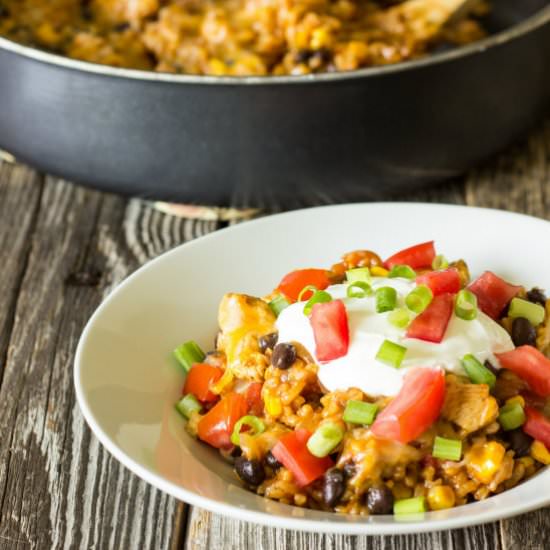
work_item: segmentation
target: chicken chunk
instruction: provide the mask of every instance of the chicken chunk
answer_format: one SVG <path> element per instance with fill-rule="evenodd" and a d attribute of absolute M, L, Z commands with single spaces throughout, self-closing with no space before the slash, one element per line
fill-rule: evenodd
<path fill-rule="evenodd" d="M 218 349 L 226 354 L 227 364 L 239 378 L 260 381 L 267 364 L 266 357 L 259 351 L 258 337 L 275 331 L 275 315 L 264 300 L 243 294 L 229 293 L 224 296 L 219 307 L 218 321 L 221 332 L 218 339 Z"/>
<path fill-rule="evenodd" d="M 484 384 L 474 384 L 462 382 L 459 377 L 450 374 L 447 378 L 446 395 L 442 413 L 443 418 L 456 424 L 467 434 L 474 432 L 486 426 L 491 423 L 497 418 L 498 412 L 498 405 L 496 399 L 489 394 L 489 387 Z"/>

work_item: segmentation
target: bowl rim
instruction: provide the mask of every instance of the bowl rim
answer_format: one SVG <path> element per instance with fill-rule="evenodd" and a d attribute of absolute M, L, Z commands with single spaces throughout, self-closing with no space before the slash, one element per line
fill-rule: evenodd
<path fill-rule="evenodd" d="M 432 532 L 474 526 L 513 517 L 550 505 L 550 496 L 541 492 L 529 501 L 503 513 L 497 508 L 467 518 L 467 523 L 463 516 L 437 519 L 430 519 L 436 512 L 427 512 L 421 520 L 386 523 L 370 523 L 366 521 L 345 521 L 346 514 L 339 523 L 315 519 L 270 515 L 266 512 L 242 508 L 226 502 L 219 502 L 186 489 L 143 466 L 119 448 L 95 419 L 87 400 L 81 380 L 81 374 L 85 344 L 96 321 L 110 304 L 110 298 L 145 271 L 153 268 L 162 259 L 179 254 L 183 247 L 199 246 L 207 240 L 219 238 L 219 234 L 241 231 L 253 224 L 269 223 L 271 219 L 297 215 L 305 210 L 309 212 L 331 209 L 357 208 L 362 206 L 375 207 L 379 205 L 411 208 L 415 207 L 460 210 L 475 210 L 482 212 L 499 213 L 507 217 L 521 218 L 546 224 L 550 222 L 530 215 L 493 208 L 479 207 L 465 205 L 419 202 L 373 202 L 323 206 L 295 210 L 267 216 L 242 224 L 226 227 L 178 246 L 148 261 L 118 284 L 104 299 L 89 319 L 80 337 L 75 355 L 73 371 L 75 392 L 80 410 L 93 433 L 104 447 L 124 466 L 144 481 L 170 495 L 191 505 L 234 519 L 247 521 L 264 526 L 330 534 L 357 535 L 393 535 Z M 538 475 L 550 476 L 550 468 L 545 468 Z M 277 517 L 275 521 L 268 521 L 268 517 Z M 476 502 L 459 507 L 475 506 Z M 506 491 L 518 489 L 521 484 Z M 498 494 L 490 498 L 499 498 Z"/>
<path fill-rule="evenodd" d="M 253 85 L 264 86 L 285 84 L 304 85 L 318 83 L 330 83 L 388 75 L 440 64 L 466 57 L 481 54 L 488 50 L 508 43 L 532 32 L 550 23 L 550 3 L 532 15 L 509 28 L 476 42 L 445 52 L 436 53 L 419 59 L 383 66 L 331 73 L 322 73 L 306 75 L 264 76 L 218 76 L 175 74 L 113 67 L 73 59 L 53 53 L 20 44 L 4 37 L 0 36 L 0 50 L 4 50 L 26 58 L 57 67 L 110 77 L 153 82 L 163 82 L 175 84 L 228 85 Z"/>

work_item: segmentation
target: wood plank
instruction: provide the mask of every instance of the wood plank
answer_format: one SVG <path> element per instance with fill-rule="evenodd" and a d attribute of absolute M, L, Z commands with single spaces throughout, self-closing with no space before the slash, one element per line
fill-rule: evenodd
<path fill-rule="evenodd" d="M 189 223 L 152 212 L 138 202 L 87 190 L 48 178 L 40 198 L 29 192 L 28 196 L 40 202 L 33 233 L 17 242 L 13 258 L 24 256 L 30 242 L 26 260 L 19 260 L 19 284 L 0 286 L 3 299 L 16 300 L 12 325 L 8 327 L 9 343 L 0 395 L 2 410 L 0 417 L 0 486 L 2 490 L 0 512 L 0 547 L 49 549 L 68 548 L 181 548 L 181 525 L 185 524 L 184 509 L 172 498 L 148 486 L 112 459 L 89 432 L 75 401 L 72 379 L 72 365 L 77 341 L 85 322 L 107 292 L 138 265 L 183 240 L 214 229 L 216 224 Z M 21 175 L 9 178 L 7 195 L 14 209 L 6 208 L 0 222 L 3 236 L 6 228 L 19 227 L 26 218 L 15 206 L 26 202 L 18 187 Z"/>
<path fill-rule="evenodd" d="M 6 162 L 0 161 L 0 220 L 17 220 L 17 223 L 1 223 L 0 240 L 0 295 L 2 299 L 2 306 L 0 310 L 0 381 L 2 377 L 18 291 L 23 276 L 31 245 L 31 236 L 33 232 L 42 188 L 42 178 L 33 171 L 22 166 L 10 165 Z"/>

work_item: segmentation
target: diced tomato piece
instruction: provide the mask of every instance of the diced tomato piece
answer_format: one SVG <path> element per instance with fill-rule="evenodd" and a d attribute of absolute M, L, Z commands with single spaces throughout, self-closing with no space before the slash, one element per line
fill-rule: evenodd
<path fill-rule="evenodd" d="M 516 374 L 527 383 L 533 392 L 542 397 L 550 397 L 550 360 L 533 346 L 525 345 L 507 352 L 495 354 L 502 367 L 510 370 Z"/>
<path fill-rule="evenodd" d="M 247 402 L 249 412 L 254 415 L 259 415 L 263 412 L 264 406 L 261 394 L 262 387 L 262 383 L 256 382 L 251 382 L 247 388 L 245 394 L 245 398 Z"/>
<path fill-rule="evenodd" d="M 325 303 L 318 303 L 314 305 L 311 312 L 310 321 L 313 331 L 316 347 L 315 352 L 317 359 L 321 362 L 330 361 L 346 355 L 348 351 L 349 343 L 349 329 L 347 313 L 344 304 L 341 300 L 335 300 Z"/>
<path fill-rule="evenodd" d="M 468 289 L 476 295 L 479 308 L 487 315 L 493 319 L 497 319 L 507 305 L 518 293 L 521 290 L 522 286 L 511 285 L 490 271 L 486 271 L 469 285 Z"/>
<path fill-rule="evenodd" d="M 314 456 L 307 448 L 307 442 L 311 435 L 309 431 L 305 429 L 298 429 L 282 436 L 271 451 L 275 458 L 286 468 L 292 473 L 298 486 L 303 487 L 309 484 L 324 474 L 326 470 L 333 466 L 333 461 L 328 457 L 319 458 Z"/>
<path fill-rule="evenodd" d="M 406 374 L 403 380 L 403 385 L 399 393 L 377 417 L 370 430 L 376 436 L 398 441 L 402 443 L 407 443 L 415 439 L 430 427 L 438 417 L 443 405 L 445 394 L 445 378 L 443 370 L 439 368 L 415 367 Z"/>
<path fill-rule="evenodd" d="M 453 295 L 448 293 L 435 296 L 427 308 L 412 321 L 407 330 L 406 335 L 409 338 L 414 338 L 440 344 L 444 336 L 454 307 L 454 300 Z"/>
<path fill-rule="evenodd" d="M 525 407 L 526 421 L 523 426 L 523 431 L 535 439 L 542 442 L 549 451 L 550 449 L 550 420 L 544 416 L 541 412 L 531 407 L 527 406 Z"/>
<path fill-rule="evenodd" d="M 216 448 L 230 448 L 232 445 L 230 439 L 235 423 L 243 416 L 247 414 L 248 406 L 245 397 L 237 393 L 230 393 L 225 396 L 207 413 L 202 417 L 198 424 L 198 438 Z"/>
<path fill-rule="evenodd" d="M 450 268 L 442 271 L 431 271 L 417 277 L 416 282 L 418 285 L 423 284 L 430 288 L 434 296 L 447 293 L 456 294 L 460 289 L 460 277 L 458 271 L 454 268 Z"/>
<path fill-rule="evenodd" d="M 183 394 L 192 393 L 199 401 L 206 402 L 211 402 L 217 400 L 218 396 L 210 391 L 211 385 L 221 378 L 223 372 L 220 368 L 204 363 L 197 363 L 192 366 L 186 377 L 183 389 Z"/>
<path fill-rule="evenodd" d="M 303 269 L 291 272 L 283 277 L 276 290 L 284 295 L 288 299 L 293 302 L 297 301 L 301 291 L 307 286 L 312 285 L 321 290 L 327 288 L 331 283 L 326 270 L 320 269 Z M 307 291 L 302 298 L 307 300 L 313 294 Z"/>
<path fill-rule="evenodd" d="M 384 262 L 385 268 L 390 269 L 396 265 L 407 265 L 414 269 L 426 267 L 431 267 L 433 261 L 435 257 L 435 252 L 434 241 L 428 241 L 430 242 L 421 243 L 405 249 L 393 255 Z"/>

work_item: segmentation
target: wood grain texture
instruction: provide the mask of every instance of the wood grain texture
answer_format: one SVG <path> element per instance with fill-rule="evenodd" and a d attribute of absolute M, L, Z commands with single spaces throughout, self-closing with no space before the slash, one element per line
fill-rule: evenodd
<path fill-rule="evenodd" d="M 212 224 L 187 224 L 182 220 L 158 215 L 137 202 L 91 191 L 48 178 L 43 182 L 26 168 L 1 166 L 0 176 L 1 247 L 0 261 L 9 268 L 0 270 L 0 290 L 4 306 L 1 319 L 0 359 L 4 375 L 0 392 L 1 415 L 0 420 L 0 548 L 60 549 L 65 548 L 181 548 L 185 509 L 175 500 L 148 486 L 113 460 L 90 433 L 75 402 L 72 377 L 73 359 L 77 341 L 86 321 L 108 291 L 143 262 L 180 242 L 215 228 Z"/>
<path fill-rule="evenodd" d="M 72 366 L 77 340 L 88 317 L 109 291 L 134 269 L 171 247 L 214 230 L 223 225 L 215 221 L 186 220 L 162 214 L 137 201 L 87 190 L 41 175 L 25 167 L 0 162 L 0 339 L 0 548 L 68 549 L 72 548 L 119 549 L 198 549 L 280 550 L 284 549 L 377 550 L 505 550 L 550 548 L 550 510 L 542 510 L 514 519 L 474 528 L 412 536 L 384 537 L 358 537 L 299 533 L 226 519 L 195 507 L 188 514 L 185 506 L 147 486 L 108 455 L 87 428 L 76 404 L 72 384 Z M 523 142 L 459 180 L 420 191 L 396 195 L 392 200 L 442 202 L 502 208 L 550 219 L 550 121 Z M 320 197 L 311 192 L 291 206 L 298 207 L 330 202 L 332 197 Z"/>

